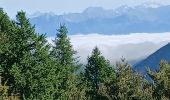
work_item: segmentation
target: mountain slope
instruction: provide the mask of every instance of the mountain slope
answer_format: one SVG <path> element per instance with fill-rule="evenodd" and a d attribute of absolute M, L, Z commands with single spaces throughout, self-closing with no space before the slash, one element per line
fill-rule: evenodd
<path fill-rule="evenodd" d="M 146 67 L 148 67 L 153 70 L 157 70 L 159 66 L 159 62 L 162 60 L 170 61 L 170 43 L 168 43 L 168 44 L 164 46 L 151 55 L 147 57 L 147 58 L 135 65 L 134 69 L 139 72 L 142 73 L 144 73 L 145 75 L 146 71 Z"/>
<path fill-rule="evenodd" d="M 140 33 L 144 32 L 147 33 L 162 32 L 166 32 L 170 31 L 170 22 L 169 24 L 170 16 L 170 6 L 160 6 L 156 7 L 152 5 L 151 7 L 145 5 L 141 6 L 137 6 L 132 8 L 127 6 L 123 6 L 118 8 L 114 10 L 107 10 L 100 7 L 90 7 L 81 13 L 72 13 L 61 15 L 57 15 L 49 13 L 40 14 L 36 14 L 38 15 L 30 18 L 31 23 L 36 25 L 36 30 L 41 33 L 48 33 L 47 35 L 51 36 L 55 36 L 56 30 L 60 24 L 61 23 L 65 23 L 68 28 L 69 34 L 75 34 L 80 33 L 84 34 L 91 33 L 95 33 L 108 34 L 106 35 L 113 34 L 123 34 L 136 33 Z"/>

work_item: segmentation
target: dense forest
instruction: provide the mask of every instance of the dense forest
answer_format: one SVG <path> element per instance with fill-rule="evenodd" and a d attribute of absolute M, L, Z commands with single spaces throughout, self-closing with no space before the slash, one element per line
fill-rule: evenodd
<path fill-rule="evenodd" d="M 45 34 L 36 33 L 35 28 L 36 26 L 31 25 L 28 18 L 26 18 L 25 12 L 21 11 L 17 13 L 16 20 L 10 19 L 6 13 L 0 8 L 0 99 L 5 100 L 170 100 L 170 65 L 165 61 L 160 61 L 159 70 L 153 71 L 147 68 L 147 75 L 143 75 L 134 71 L 132 66 L 123 58 L 113 66 L 110 62 L 103 56 L 98 47 L 94 47 L 91 54 L 87 58 L 87 64 L 83 65 L 84 64 L 79 63 L 79 57 L 76 57 L 77 52 L 73 48 L 67 35 L 68 31 L 65 25 L 60 25 L 56 33 L 56 37 L 53 41 L 54 45 L 49 44 Z M 83 66 L 85 68 L 81 70 Z"/>

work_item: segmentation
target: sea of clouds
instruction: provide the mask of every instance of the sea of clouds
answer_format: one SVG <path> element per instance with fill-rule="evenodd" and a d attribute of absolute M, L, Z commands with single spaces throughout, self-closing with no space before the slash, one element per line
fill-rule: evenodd
<path fill-rule="evenodd" d="M 127 60 L 133 64 L 141 60 L 146 58 L 148 56 L 153 53 L 160 48 L 170 42 L 170 32 L 166 32 L 168 33 L 135 33 L 127 35 L 106 35 L 96 34 L 80 35 L 82 34 L 74 35 L 70 35 L 69 37 L 73 46 L 73 48 L 79 53 L 76 55 L 80 56 L 80 62 L 82 63 L 86 63 L 87 61 L 87 56 L 90 56 L 92 49 L 96 46 L 99 48 L 103 56 L 107 58 L 106 59 L 110 60 L 111 63 L 115 63 L 115 62 L 120 60 L 122 57 L 127 59 Z M 49 42 L 49 43 L 53 44 L 52 41 L 53 39 L 54 41 L 54 37 L 49 37 L 47 38 Z"/>

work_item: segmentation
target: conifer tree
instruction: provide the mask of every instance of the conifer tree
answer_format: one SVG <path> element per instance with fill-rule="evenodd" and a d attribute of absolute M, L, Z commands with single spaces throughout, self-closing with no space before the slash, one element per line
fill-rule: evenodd
<path fill-rule="evenodd" d="M 56 94 L 56 98 L 59 99 L 57 98 L 62 98 L 63 100 L 63 96 L 65 98 L 67 98 L 65 94 L 67 94 L 65 93 L 71 94 L 71 92 L 69 93 L 70 89 L 70 87 L 78 85 L 76 84 L 71 84 L 70 80 L 69 77 L 71 76 L 75 76 L 74 74 L 76 73 L 74 73 L 79 67 L 77 66 L 79 66 L 78 62 L 75 61 L 78 59 L 74 58 L 76 53 L 73 49 L 71 44 L 70 40 L 67 35 L 68 32 L 66 27 L 65 25 L 61 25 L 60 28 L 59 28 L 54 41 L 53 40 L 54 44 L 54 47 L 53 45 L 52 50 L 50 54 L 54 62 L 57 62 L 59 64 L 58 71 L 57 73 L 56 71 L 56 76 L 57 74 L 59 81 L 58 79 L 58 83 L 57 81 L 56 84 L 58 88 L 58 90 Z M 70 83 L 70 84 L 68 84 L 66 83 Z"/>
<path fill-rule="evenodd" d="M 159 65 L 160 66 L 158 71 L 155 72 L 150 70 L 149 68 L 148 70 L 148 74 L 152 80 L 153 82 L 153 84 L 152 84 L 154 88 L 154 92 L 153 93 L 154 97 L 158 100 L 166 100 L 170 99 L 170 65 L 165 61 L 161 61 Z"/>
<path fill-rule="evenodd" d="M 74 74 L 70 74 L 68 77 L 68 80 L 66 82 L 67 85 L 65 86 L 67 86 L 65 92 L 64 90 L 64 94 L 63 92 L 59 98 L 61 100 L 87 100 L 85 90 L 87 89 L 81 84 L 79 83 L 80 79 L 78 78 L 79 76 Z"/>
<path fill-rule="evenodd" d="M 13 40 L 13 39 L 15 35 L 14 29 L 15 30 L 14 24 L 9 18 L 5 12 L 4 13 L 3 9 L 0 9 L 0 77 L 4 77 L 1 80 L 1 85 L 6 86 L 4 85 L 11 86 L 8 84 L 13 82 L 10 82 L 13 77 L 12 76 L 10 73 L 11 66 L 13 65 L 16 54 L 12 52 L 15 50 L 13 49 L 15 45 L 13 44 L 15 44 Z M 8 91 L 7 95 L 12 93 L 8 87 Z"/>
<path fill-rule="evenodd" d="M 36 99 L 47 100 L 53 99 L 55 92 L 54 83 L 53 83 L 56 79 L 55 73 L 54 73 L 57 69 L 55 65 L 49 56 L 49 50 L 50 48 L 45 39 L 45 35 L 40 35 L 35 32 L 35 29 L 33 25 L 32 27 L 29 21 L 26 17 L 24 12 L 19 12 L 17 15 L 17 20 L 16 24 L 17 28 L 17 32 L 18 36 L 15 36 L 20 39 L 15 40 L 18 47 L 19 54 L 17 54 L 21 56 L 16 57 L 20 60 L 17 62 L 15 62 L 10 71 L 14 78 L 14 89 L 16 89 L 16 91 L 20 93 L 22 99 Z"/>
<path fill-rule="evenodd" d="M 98 48 L 96 47 L 95 47 L 92 52 L 91 56 L 89 57 L 88 58 L 88 62 L 86 66 L 85 67 L 85 71 L 84 76 L 87 83 L 87 87 L 89 87 L 89 91 L 88 89 L 87 94 L 88 94 L 90 99 L 94 100 L 99 99 L 104 99 L 108 98 L 99 93 L 99 89 L 100 89 L 102 85 L 106 85 L 108 84 L 113 85 L 115 80 L 115 74 L 113 69 L 110 65 L 108 61 L 102 56 Z"/>
<path fill-rule="evenodd" d="M 1 32 L 5 33 L 5 35 L 3 35 L 3 39 L 5 39 L 4 44 L 6 45 L 2 45 L 0 49 L 1 50 L 0 54 L 1 70 L 1 76 L 5 79 L 1 82 L 3 83 L 7 82 L 7 84 L 9 88 L 10 93 L 15 93 L 20 95 L 21 99 L 42 99 L 40 100 L 47 99 L 52 99 L 55 92 L 54 85 L 54 83 L 53 83 L 56 78 L 54 73 L 57 69 L 53 66 L 55 65 L 49 56 L 49 45 L 47 45 L 44 35 L 40 35 L 35 32 L 34 26 L 31 26 L 31 25 L 28 19 L 26 18 L 25 13 L 25 12 L 20 11 L 22 12 L 18 12 L 16 21 L 10 21 L 7 17 L 3 17 L 2 24 L 0 24 L 1 26 Z M 3 27 L 7 24 L 7 30 L 6 27 Z M 6 23 L 9 21 L 10 23 Z M 4 48 L 2 47 L 6 47 L 6 49 Z"/>
<path fill-rule="evenodd" d="M 146 81 L 143 76 L 135 72 L 134 71 L 131 65 L 123 58 L 123 60 L 122 58 L 120 63 L 119 61 L 116 65 L 116 74 L 117 78 L 116 82 L 117 86 L 116 84 L 117 90 L 116 89 L 117 93 L 117 96 L 116 94 L 117 99 L 124 100 L 124 99 L 133 100 L 154 100 L 152 96 L 152 87 L 150 87 L 148 81 L 147 83 L 147 79 Z"/>
<path fill-rule="evenodd" d="M 11 87 L 8 86 L 9 81 L 9 77 L 11 77 L 11 74 L 10 76 L 9 71 L 11 68 L 12 63 L 10 63 L 12 58 L 13 58 L 11 50 L 12 47 L 13 49 L 13 44 L 14 44 L 13 40 L 12 40 L 15 33 L 13 32 L 15 28 L 14 27 L 13 23 L 7 15 L 3 10 L 4 9 L 0 8 L 0 99 L 4 100 L 5 99 L 14 99 L 14 96 L 9 96 L 12 95 L 12 94 L 15 95 L 17 94 L 12 93 L 9 88 Z"/>
<path fill-rule="evenodd" d="M 61 65 L 65 67 L 71 67 L 68 69 L 73 70 L 74 70 L 75 65 L 76 61 L 75 57 L 76 51 L 74 51 L 69 38 L 67 35 L 68 33 L 67 29 L 65 25 L 60 25 L 60 28 L 56 31 L 58 31 L 56 35 L 54 42 L 53 40 L 54 44 L 54 45 L 52 49 L 51 54 L 60 64 Z"/>

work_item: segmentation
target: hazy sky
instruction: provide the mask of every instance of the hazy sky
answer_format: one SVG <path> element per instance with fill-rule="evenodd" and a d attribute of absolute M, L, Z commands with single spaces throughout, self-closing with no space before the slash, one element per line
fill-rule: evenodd
<path fill-rule="evenodd" d="M 14 17 L 17 11 L 21 10 L 21 9 L 25 11 L 29 14 L 32 14 L 36 12 L 53 12 L 57 14 L 60 14 L 72 12 L 80 12 L 84 10 L 85 8 L 89 7 L 93 7 L 98 6 L 102 7 L 106 9 L 113 9 L 122 5 L 126 5 L 131 6 L 139 5 L 143 3 L 149 2 L 163 4 L 170 4 L 170 0 L 0 0 L 0 7 L 4 8 L 4 9 L 8 14 L 9 16 Z"/>

